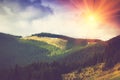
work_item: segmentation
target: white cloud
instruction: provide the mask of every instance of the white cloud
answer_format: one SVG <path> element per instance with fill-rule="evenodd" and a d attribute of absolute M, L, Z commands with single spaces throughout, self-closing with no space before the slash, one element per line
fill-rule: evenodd
<path fill-rule="evenodd" d="M 52 5 L 54 11 L 54 15 L 49 15 L 46 17 L 41 18 L 42 15 L 46 14 L 46 12 L 42 12 L 44 11 L 40 8 L 36 8 L 33 6 L 27 6 L 23 11 L 19 4 L 15 3 L 13 3 L 17 6 L 12 6 L 12 4 L 9 4 L 9 6 L 3 5 L 2 6 L 3 11 L 4 9 L 5 14 L 0 14 L 0 32 L 11 33 L 9 34 L 20 35 L 27 36 L 36 33 L 47 32 L 60 34 L 67 35 L 72 37 L 87 38 L 96 38 L 103 39 L 105 40 L 110 38 L 116 35 L 118 33 L 114 33 L 117 31 L 114 28 L 108 29 L 111 25 L 105 24 L 101 26 L 101 24 L 98 24 L 94 26 L 88 25 L 84 20 L 80 13 L 82 12 L 79 12 L 79 15 L 77 12 L 67 11 L 63 10 L 65 11 L 63 13 L 62 8 L 60 9 L 60 7 L 55 7 L 55 9 Z M 17 8 L 12 8 L 15 7 Z"/>
<path fill-rule="evenodd" d="M 43 14 L 42 10 L 39 10 L 35 8 L 32 6 L 28 6 L 25 10 L 18 13 L 19 16 L 24 19 L 32 19 L 43 16 Z"/>

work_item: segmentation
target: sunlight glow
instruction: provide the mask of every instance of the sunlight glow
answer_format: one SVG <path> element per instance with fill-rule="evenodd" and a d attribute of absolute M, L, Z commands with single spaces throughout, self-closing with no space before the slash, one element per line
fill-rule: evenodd
<path fill-rule="evenodd" d="M 95 21 L 95 16 L 91 15 L 90 14 L 89 19 L 91 22 Z"/>
<path fill-rule="evenodd" d="M 100 20 L 101 21 L 98 15 L 97 15 L 93 13 L 89 13 L 87 14 L 82 18 L 84 18 L 86 23 L 89 25 L 93 25 L 100 24 Z"/>
<path fill-rule="evenodd" d="M 94 36 L 99 36 L 104 33 L 104 34 L 108 34 L 111 35 L 116 34 L 117 28 L 118 26 L 115 19 L 116 19 L 117 16 L 119 16 L 118 11 L 120 11 L 120 7 L 119 9 L 120 5 L 119 7 L 120 0 L 71 0 L 73 4 L 76 7 L 72 9 L 76 11 L 79 11 L 77 12 L 79 16 L 77 16 L 78 24 L 80 28 L 81 31 L 81 26 L 83 26 L 83 32 L 85 35 L 85 32 L 87 37 L 88 35 L 92 38 L 96 37 Z M 105 39 L 107 38 L 102 38 Z"/>
<path fill-rule="evenodd" d="M 115 14 L 119 11 L 120 11 L 119 5 L 120 1 L 120 0 L 108 0 L 110 1 L 106 0 L 71 0 L 77 11 L 78 10 L 83 10 L 83 14 L 87 15 L 91 15 L 89 17 L 90 21 L 92 21 L 97 20 L 94 18 L 98 17 L 102 19 L 100 19 L 99 18 L 99 22 L 101 20 L 102 23 L 105 23 L 112 22 L 115 17 L 120 16 L 120 15 Z M 118 6 L 119 7 L 116 6 L 117 4 Z"/>

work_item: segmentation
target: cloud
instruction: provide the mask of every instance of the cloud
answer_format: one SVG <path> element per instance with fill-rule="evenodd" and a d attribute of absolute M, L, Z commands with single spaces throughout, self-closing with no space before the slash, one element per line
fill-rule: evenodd
<path fill-rule="evenodd" d="M 5 32 L 9 33 L 18 34 L 25 35 L 26 33 L 27 35 L 26 30 L 30 28 L 31 25 L 30 24 L 31 21 L 35 19 L 41 19 L 45 17 L 48 17 L 49 15 L 53 15 L 53 10 L 49 7 L 42 4 L 41 0 L 34 1 L 32 0 L 1 0 L 0 7 L 0 32 Z M 28 31 L 28 32 L 29 33 L 31 30 Z"/>
<path fill-rule="evenodd" d="M 106 24 L 107 25 L 102 25 L 103 28 L 99 28 L 102 26 L 98 25 L 100 27 L 94 27 L 96 28 L 87 25 L 82 19 L 82 17 L 80 18 L 78 17 L 77 19 L 73 13 L 57 13 L 56 11 L 56 14 L 46 17 L 41 19 L 42 18 L 37 18 L 30 21 L 29 21 L 23 17 L 20 16 L 19 18 L 12 19 L 12 16 L 0 16 L 0 21 L 2 22 L 1 25 L 0 30 L 4 32 L 6 32 L 12 34 L 27 36 L 35 33 L 48 32 L 57 34 L 61 34 L 73 37 L 80 38 L 97 38 L 105 40 L 111 38 L 111 36 L 115 36 L 117 34 L 112 34 L 112 35 L 109 33 L 115 33 L 114 29 L 112 28 L 108 30 L 107 26 L 110 26 Z M 16 15 L 13 15 L 14 18 Z M 20 14 L 16 14 L 18 15 Z"/>
<path fill-rule="evenodd" d="M 0 12 L 6 12 L 6 10 L 9 10 L 9 12 L 17 13 L 22 12 L 27 12 L 28 11 L 30 13 L 34 13 L 34 11 L 32 11 L 32 10 L 36 9 L 34 10 L 38 11 L 38 14 L 40 11 L 40 16 L 45 16 L 53 13 L 52 9 L 50 7 L 42 5 L 42 4 L 41 0 L 10 0 L 12 1 L 7 0 L 3 0 L 0 4 L 0 10 L 3 10 Z M 36 16 L 40 17 L 37 15 L 36 15 Z M 31 9 L 31 12 L 30 10 Z"/>
<path fill-rule="evenodd" d="M 73 37 L 80 38 L 97 38 L 105 40 L 110 38 L 118 34 L 116 29 L 113 28 L 115 27 L 112 27 L 109 29 L 108 30 L 109 26 L 114 26 L 115 25 L 103 24 L 97 24 L 98 27 L 92 26 L 91 26 L 85 22 L 82 16 L 81 11 L 77 11 L 67 10 L 68 9 L 66 5 L 59 5 L 59 6 L 53 2 L 51 3 L 47 1 L 42 2 L 39 0 L 39 2 L 38 2 L 34 0 L 26 0 L 24 4 L 23 5 L 24 0 L 11 0 L 12 2 L 7 1 L 9 0 L 4 0 L 0 5 L 0 32 L 6 32 L 11 34 L 18 35 L 27 36 L 36 33 L 47 32 L 61 34 Z"/>

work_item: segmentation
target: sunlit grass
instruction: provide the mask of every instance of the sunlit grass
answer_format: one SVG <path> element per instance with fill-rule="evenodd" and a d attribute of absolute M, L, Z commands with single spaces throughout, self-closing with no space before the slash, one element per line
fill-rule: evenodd
<path fill-rule="evenodd" d="M 23 38 L 21 39 L 30 40 L 42 41 L 57 47 L 61 49 L 65 49 L 66 43 L 67 45 L 67 40 L 59 39 L 60 38 L 55 38 L 43 37 L 32 36 Z"/>

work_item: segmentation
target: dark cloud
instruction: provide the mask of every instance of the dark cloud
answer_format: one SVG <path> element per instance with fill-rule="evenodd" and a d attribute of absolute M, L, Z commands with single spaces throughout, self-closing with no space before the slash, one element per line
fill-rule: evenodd
<path fill-rule="evenodd" d="M 0 0 L 0 2 L 3 2 L 3 0 Z"/>
<path fill-rule="evenodd" d="M 35 5 L 38 4 L 36 5 L 41 5 L 42 1 L 40 0 L 16 0 L 23 6 Z"/>
<path fill-rule="evenodd" d="M 37 18 L 42 17 L 40 18 L 45 17 L 48 15 L 52 14 L 53 12 L 53 10 L 48 6 L 42 5 L 42 1 L 40 0 L 0 0 L 0 14 L 5 13 L 7 14 L 5 8 L 6 10 L 6 6 L 7 8 L 10 12 L 17 13 L 26 11 L 29 7 L 33 7 L 31 8 L 39 11 L 36 11 L 41 14 L 34 16 L 34 18 Z M 32 11 L 31 9 L 31 11 L 30 14 Z"/>
<path fill-rule="evenodd" d="M 59 5 L 60 4 L 71 4 L 71 0 L 41 0 L 44 1 L 57 4 Z"/>

